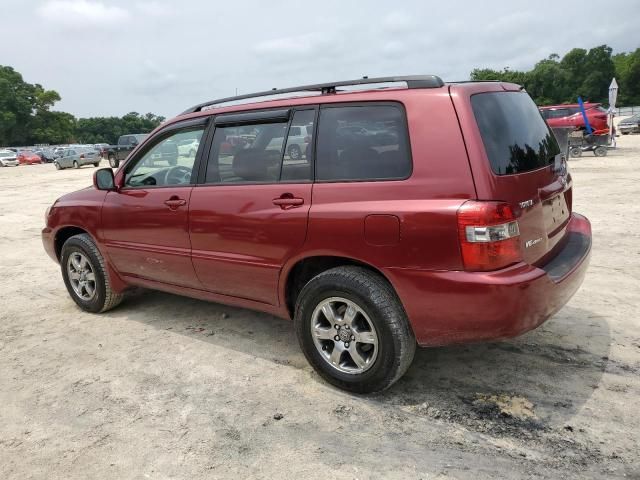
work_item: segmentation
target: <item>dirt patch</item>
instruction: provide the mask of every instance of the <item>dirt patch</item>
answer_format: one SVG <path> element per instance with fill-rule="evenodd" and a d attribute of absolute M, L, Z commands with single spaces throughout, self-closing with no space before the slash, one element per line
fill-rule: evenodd
<path fill-rule="evenodd" d="M 603 159 L 587 155 L 569 163 L 574 183 L 574 209 L 592 219 L 594 242 L 591 265 L 582 289 L 551 321 L 522 337 L 505 342 L 419 350 L 409 372 L 389 391 L 377 396 L 352 396 L 328 386 L 309 367 L 299 349 L 291 323 L 264 314 L 143 290 L 106 315 L 80 313 L 65 291 L 58 267 L 44 254 L 39 235 L 45 208 L 63 193 L 90 185 L 93 168 L 57 171 L 50 165 L 0 169 L 0 367 L 0 479 L 48 478 L 192 478 L 348 478 L 535 479 L 639 478 L 640 420 L 633 409 L 640 395 L 640 338 L 637 321 L 640 302 L 640 226 L 631 219 L 640 218 L 640 206 L 634 201 L 640 179 L 640 135 L 621 137 L 618 150 Z"/>

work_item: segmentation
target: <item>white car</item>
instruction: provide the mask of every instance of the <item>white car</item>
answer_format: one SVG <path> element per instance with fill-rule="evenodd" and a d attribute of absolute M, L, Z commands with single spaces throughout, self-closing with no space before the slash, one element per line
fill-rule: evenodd
<path fill-rule="evenodd" d="M 300 160 L 305 157 L 308 144 L 313 134 L 312 127 L 308 125 L 303 125 L 301 126 L 291 126 L 288 136 L 286 153 L 290 160 Z M 283 137 L 276 137 L 271 140 L 266 149 L 269 150 L 280 150 L 283 142 Z"/>
<path fill-rule="evenodd" d="M 199 146 L 199 141 L 196 139 L 186 139 L 178 142 L 178 152 L 180 156 L 195 157 L 197 151 Z"/>
<path fill-rule="evenodd" d="M 18 166 L 19 164 L 16 153 L 10 150 L 0 150 L 0 166 L 4 167 L 13 166 Z"/>

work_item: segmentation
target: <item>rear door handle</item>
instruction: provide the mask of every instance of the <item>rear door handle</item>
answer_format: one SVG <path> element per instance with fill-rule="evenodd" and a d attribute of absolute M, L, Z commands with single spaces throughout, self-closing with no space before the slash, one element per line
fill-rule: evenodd
<path fill-rule="evenodd" d="M 280 197 L 273 199 L 273 205 L 279 206 L 283 209 L 285 209 L 299 206 L 304 204 L 304 198 L 294 197 L 290 194 L 284 194 Z"/>
<path fill-rule="evenodd" d="M 186 205 L 187 201 L 176 196 L 173 196 L 167 200 L 164 201 L 165 205 L 167 205 L 170 209 L 174 210 L 181 206 L 182 206 Z"/>

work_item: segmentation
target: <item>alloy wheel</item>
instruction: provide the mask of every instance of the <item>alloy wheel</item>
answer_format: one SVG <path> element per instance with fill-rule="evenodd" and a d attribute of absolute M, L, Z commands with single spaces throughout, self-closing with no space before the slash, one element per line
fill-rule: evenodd
<path fill-rule="evenodd" d="M 375 328 L 369 317 L 359 305 L 348 299 L 340 297 L 331 297 L 324 300 L 317 305 L 313 312 L 310 324 L 312 338 L 316 349 L 327 363 L 340 372 L 350 374 L 361 374 L 373 366 L 378 353 L 378 336 Z"/>
<path fill-rule="evenodd" d="M 90 261 L 84 254 L 78 251 L 74 251 L 69 256 L 67 263 L 67 272 L 70 283 L 76 295 L 83 300 L 87 301 L 92 300 L 96 293 L 96 282 L 95 273 Z"/>

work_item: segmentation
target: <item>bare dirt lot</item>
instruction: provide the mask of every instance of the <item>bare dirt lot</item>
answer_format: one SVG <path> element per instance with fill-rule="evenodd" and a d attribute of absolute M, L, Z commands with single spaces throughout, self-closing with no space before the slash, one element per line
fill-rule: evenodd
<path fill-rule="evenodd" d="M 63 193 L 89 185 L 93 167 L 57 172 L 52 165 L 0 169 L 0 479 L 172 478 L 375 478 L 422 479 L 541 478 L 640 478 L 640 206 L 640 135 L 619 138 L 619 149 L 604 159 L 588 154 L 569 163 L 574 179 L 574 210 L 588 215 L 594 226 L 594 246 L 591 266 L 583 287 L 561 312 L 539 329 L 514 340 L 500 343 L 420 350 L 406 376 L 383 395 L 359 397 L 336 390 L 320 380 L 303 359 L 291 323 L 263 314 L 155 292 L 140 292 L 106 315 L 83 314 L 68 296 L 57 265 L 46 256 L 39 237 L 45 208 Z"/>

